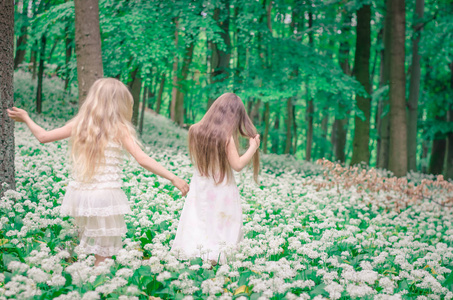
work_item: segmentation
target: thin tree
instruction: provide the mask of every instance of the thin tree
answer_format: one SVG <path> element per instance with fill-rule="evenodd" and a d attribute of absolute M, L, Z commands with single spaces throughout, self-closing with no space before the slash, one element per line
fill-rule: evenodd
<path fill-rule="evenodd" d="M 357 24 L 356 29 L 357 33 L 356 42 L 355 60 L 354 65 L 354 75 L 364 88 L 368 95 L 371 91 L 370 78 L 370 67 L 369 62 L 370 58 L 371 36 L 371 5 L 363 5 L 357 12 Z M 368 165 L 370 156 L 369 145 L 370 118 L 371 100 L 369 96 L 356 95 L 357 107 L 361 110 L 364 116 L 364 121 L 359 116 L 355 116 L 355 127 L 353 143 L 353 153 L 351 161 L 351 165 L 364 162 Z"/>
<path fill-rule="evenodd" d="M 420 63 L 421 57 L 419 53 L 419 45 L 422 27 L 423 25 L 422 20 L 424 12 L 424 0 L 417 0 L 414 17 L 415 26 L 414 27 L 414 36 L 412 46 L 412 59 L 408 107 L 408 134 L 407 138 L 408 160 L 408 169 L 416 172 L 417 135 L 418 107 L 418 103 L 420 88 L 420 82 L 421 72 Z"/>
<path fill-rule="evenodd" d="M 15 189 L 14 153 L 15 148 L 14 141 L 14 122 L 8 117 L 6 109 L 12 107 L 14 103 L 13 78 L 14 70 L 14 0 L 5 0 L 0 2 L 0 91 L 0 102 L 1 106 L 0 117 L 0 196 L 4 191 L 1 185 L 4 183 L 8 184 L 9 188 Z"/>
<path fill-rule="evenodd" d="M 389 72 L 390 85 L 389 90 L 390 116 L 390 136 L 389 159 L 389 170 L 393 172 L 396 176 L 405 176 L 407 172 L 407 133 L 406 110 L 405 89 L 406 91 L 405 64 L 405 0 L 393 0 L 388 2 L 391 7 L 391 22 L 392 26 L 391 33 L 391 49 Z"/>
<path fill-rule="evenodd" d="M 86 97 L 89 89 L 96 80 L 103 77 L 103 70 L 101 44 L 99 18 L 99 4 L 98 0 L 74 0 L 75 14 L 75 46 L 77 61 L 78 87 L 79 91 L 79 104 L 81 105 Z"/>

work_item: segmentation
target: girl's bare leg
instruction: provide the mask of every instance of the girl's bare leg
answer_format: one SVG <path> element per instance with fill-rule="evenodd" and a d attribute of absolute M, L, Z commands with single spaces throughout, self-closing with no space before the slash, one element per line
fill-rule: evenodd
<path fill-rule="evenodd" d="M 108 258 L 112 258 L 110 257 L 106 257 L 95 254 L 95 264 L 93 265 L 97 266 L 106 259 Z"/>

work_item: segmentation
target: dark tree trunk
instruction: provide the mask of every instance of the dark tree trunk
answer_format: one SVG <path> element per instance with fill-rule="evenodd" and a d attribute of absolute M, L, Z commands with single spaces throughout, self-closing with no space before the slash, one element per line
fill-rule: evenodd
<path fill-rule="evenodd" d="M 344 112 L 344 115 L 340 117 L 336 116 L 335 119 L 332 130 L 332 145 L 334 154 L 337 161 L 344 163 L 346 158 L 345 151 L 347 133 L 348 119 L 348 114 L 345 107 L 340 100 L 338 106 L 339 104 L 339 110 Z M 339 51 L 339 63 L 341 68 L 346 75 L 351 75 L 350 64 L 349 66 L 350 45 L 348 41 L 350 33 L 351 13 L 346 12 L 343 18 L 343 24 L 341 32 L 343 36 L 340 44 Z"/>
<path fill-rule="evenodd" d="M 73 41 L 70 37 L 68 33 L 69 29 L 69 25 L 67 25 L 66 28 L 66 32 L 67 32 L 65 40 L 65 91 L 70 92 L 70 84 L 69 86 L 70 78 L 70 70 L 69 66 L 72 54 L 72 45 Z"/>
<path fill-rule="evenodd" d="M 276 118 L 274 124 L 274 134 L 272 138 L 272 145 L 271 149 L 272 153 L 278 154 L 279 152 L 279 142 L 280 144 L 279 134 L 280 120 L 279 111 L 277 111 L 276 114 Z M 280 109 L 279 107 L 278 109 Z"/>
<path fill-rule="evenodd" d="M 267 151 L 268 138 L 269 134 L 270 118 L 270 106 L 269 102 L 265 102 L 265 106 L 264 117 L 265 128 L 264 132 L 262 145 L 263 151 L 265 154 L 269 151 Z"/>
<path fill-rule="evenodd" d="M 178 79 L 179 81 L 178 71 L 179 59 L 177 53 L 175 53 L 172 70 L 172 80 L 173 84 L 171 97 L 171 101 L 169 107 L 170 113 L 170 117 L 174 122 L 176 119 L 176 108 L 178 92 Z M 179 48 L 178 47 L 179 39 L 179 32 L 178 30 L 179 22 L 177 18 L 174 19 L 175 27 L 174 39 L 175 49 Z"/>
<path fill-rule="evenodd" d="M 292 110 L 293 118 L 292 116 L 293 126 L 293 148 L 292 153 L 295 155 L 297 151 L 298 136 L 298 132 L 296 114 L 296 105 L 293 104 Z"/>
<path fill-rule="evenodd" d="M 142 98 L 142 103 L 140 115 L 139 129 L 139 133 L 141 136 L 143 132 L 143 128 L 145 111 L 147 104 L 147 99 L 149 87 L 145 87 L 144 92 Z"/>
<path fill-rule="evenodd" d="M 21 30 L 20 35 L 17 41 L 16 50 L 16 54 L 14 60 L 14 69 L 17 69 L 19 66 L 24 60 L 26 52 L 26 45 L 28 36 L 27 31 L 28 29 L 26 25 L 25 25 L 21 27 Z M 25 12 L 24 16 L 26 17 L 27 15 Z M 25 8 L 23 10 L 27 11 Z"/>
<path fill-rule="evenodd" d="M 8 117 L 6 109 L 11 108 L 14 104 L 14 91 L 13 86 L 14 64 L 14 1 L 0 1 L 0 91 L 0 101 L 1 107 L 0 114 L 0 197 L 5 192 L 1 184 L 6 183 L 9 189 L 15 189 L 15 178 L 14 159 L 15 155 L 14 132 L 14 121 Z"/>
<path fill-rule="evenodd" d="M 306 151 L 306 156 L 305 161 L 310 161 L 311 160 L 311 156 L 313 140 L 313 121 L 314 107 L 313 100 L 309 98 L 307 101 L 307 110 L 306 114 L 307 124 Z M 308 97 L 312 97 L 310 96 L 308 95 Z"/>
<path fill-rule="evenodd" d="M 44 33 L 41 38 L 41 47 L 39 63 L 38 78 L 37 90 L 36 105 L 36 110 L 39 115 L 42 111 L 43 91 L 44 64 L 45 58 L 46 38 L 45 33 Z"/>
<path fill-rule="evenodd" d="M 159 114 L 161 109 L 161 105 L 163 92 L 165 86 L 166 74 L 165 72 L 162 72 L 161 81 L 160 80 L 159 91 L 158 96 L 156 102 L 156 108 L 155 110 L 157 114 Z"/>
<path fill-rule="evenodd" d="M 405 0 L 393 0 L 389 2 L 391 6 L 391 21 L 392 25 L 391 40 L 391 49 L 389 75 L 390 87 L 389 91 L 390 113 L 390 136 L 389 159 L 389 170 L 399 177 L 407 175 L 407 131 L 406 108 L 405 87 L 406 89 L 405 69 Z"/>
<path fill-rule="evenodd" d="M 131 93 L 133 97 L 134 100 L 133 109 L 132 121 L 133 125 L 137 126 L 138 124 L 139 106 L 142 81 L 141 76 L 139 73 L 139 67 L 138 67 L 132 72 L 131 77 L 132 80 L 130 85 Z"/>
<path fill-rule="evenodd" d="M 287 110 L 286 127 L 286 143 L 285 147 L 284 154 L 290 154 L 291 151 L 293 147 L 292 146 L 292 128 L 293 122 L 292 117 L 293 119 L 293 114 L 292 110 L 293 108 L 292 97 L 291 97 L 287 99 Z"/>
<path fill-rule="evenodd" d="M 306 114 L 307 126 L 306 152 L 305 161 L 311 161 L 311 155 L 313 143 L 313 123 L 314 105 L 313 100 L 308 89 L 308 84 L 307 87 L 307 110 Z M 309 41 L 309 45 L 314 49 L 314 41 L 312 27 L 313 29 L 313 15 L 311 7 L 308 14 Z M 311 4 L 311 1 L 308 2 Z"/>
<path fill-rule="evenodd" d="M 189 72 L 189 68 L 193 57 L 194 42 L 192 42 L 186 47 L 182 66 L 180 75 L 177 81 L 176 102 L 174 107 L 175 109 L 174 121 L 181 126 L 184 124 L 184 97 L 186 92 L 180 82 L 186 80 Z"/>
<path fill-rule="evenodd" d="M 230 49 L 231 45 L 231 41 L 229 33 L 230 13 L 230 0 L 221 0 L 222 4 L 222 9 L 218 8 L 215 8 L 213 17 L 217 24 L 221 29 L 220 36 L 224 43 L 225 51 L 220 48 L 218 44 L 214 42 L 210 42 L 211 53 L 210 66 L 210 83 L 213 84 L 225 81 L 229 76 Z M 215 98 L 209 97 L 208 102 L 208 109 L 213 102 Z"/>
<path fill-rule="evenodd" d="M 31 56 L 30 60 L 32 65 L 32 78 L 33 80 L 36 79 L 37 73 L 37 57 L 38 45 L 38 41 L 36 38 L 35 42 L 32 47 L 31 52 Z"/>
<path fill-rule="evenodd" d="M 103 69 L 99 19 L 99 4 L 98 0 L 74 0 L 75 14 L 75 47 L 77 59 L 78 89 L 79 87 L 79 104 L 81 105 L 85 99 L 89 89 L 96 80 L 103 77 Z"/>
<path fill-rule="evenodd" d="M 445 174 L 447 179 L 453 179 L 453 132 L 449 132 L 447 142 L 448 140 L 447 149 L 446 166 L 446 170 Z M 449 64 L 450 70 L 450 91 L 453 92 L 453 62 Z M 451 104 L 450 103 L 450 108 L 448 112 L 448 118 L 447 120 L 453 124 L 453 105 Z"/>
<path fill-rule="evenodd" d="M 431 155 L 429 165 L 429 173 L 437 175 L 438 174 L 442 174 L 444 165 L 445 157 L 447 146 L 447 141 L 445 135 L 441 133 L 437 133 L 439 134 L 436 134 L 432 143 Z"/>
<path fill-rule="evenodd" d="M 392 29 L 392 12 L 391 1 L 387 0 L 385 21 L 384 28 L 384 50 L 382 58 L 383 60 L 381 77 L 380 82 L 381 87 L 390 83 L 389 82 L 390 63 L 392 40 L 391 41 Z M 379 142 L 377 160 L 377 167 L 387 169 L 389 165 L 390 135 L 390 114 L 386 113 L 384 116 L 380 115 L 379 138 Z M 382 112 L 386 109 L 389 104 L 388 95 L 380 101 L 380 111 Z"/>
<path fill-rule="evenodd" d="M 370 58 L 371 36 L 371 5 L 363 5 L 357 12 L 357 24 L 356 28 L 357 32 L 354 71 L 353 70 L 354 75 L 364 88 L 369 95 L 371 91 L 370 76 L 370 66 L 369 62 Z M 368 164 L 370 156 L 369 147 L 369 141 L 371 100 L 368 95 L 366 96 L 356 95 L 357 107 L 363 112 L 365 119 L 363 120 L 357 116 L 355 116 L 355 127 L 353 143 L 353 153 L 351 161 L 351 165 L 362 163 Z"/>
<path fill-rule="evenodd" d="M 408 133 L 407 140 L 408 162 L 408 169 L 416 172 L 417 133 L 418 109 L 418 103 L 420 87 L 420 79 L 421 75 L 420 64 L 419 45 L 422 26 L 422 21 L 424 9 L 424 0 L 416 0 L 416 5 L 414 17 L 415 23 L 413 44 L 412 45 L 412 61 L 410 83 L 408 107 Z"/>

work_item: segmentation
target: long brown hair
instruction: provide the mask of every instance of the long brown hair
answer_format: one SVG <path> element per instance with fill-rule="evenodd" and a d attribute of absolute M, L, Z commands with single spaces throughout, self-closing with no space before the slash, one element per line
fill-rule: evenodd
<path fill-rule="evenodd" d="M 208 176 L 213 177 L 217 185 L 225 180 L 225 176 L 229 182 L 233 177 L 232 170 L 227 157 L 227 146 L 232 135 L 238 149 L 238 138 L 239 134 L 244 137 L 251 138 L 256 137 L 257 131 L 246 112 L 244 105 L 239 97 L 233 93 L 225 93 L 215 100 L 201 121 L 195 124 L 190 127 L 188 136 L 190 156 L 192 161 L 202 176 Z M 259 150 L 253 155 L 253 162 L 254 180 L 258 182 L 259 162 Z"/>

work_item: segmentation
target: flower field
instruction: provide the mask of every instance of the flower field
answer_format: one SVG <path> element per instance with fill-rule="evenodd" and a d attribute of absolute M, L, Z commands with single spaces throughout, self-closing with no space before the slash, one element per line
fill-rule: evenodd
<path fill-rule="evenodd" d="M 128 230 L 124 248 L 119 255 L 102 266 L 94 268 L 94 257 L 85 255 L 77 246 L 77 233 L 70 217 L 60 217 L 59 210 L 69 179 L 68 141 L 40 145 L 22 123 L 16 125 L 16 167 L 17 191 L 7 191 L 0 201 L 0 299 L 35 299 L 293 299 L 453 299 L 453 210 L 449 207 L 453 193 L 453 184 L 442 179 L 416 174 L 398 180 L 383 171 L 347 169 L 323 160 L 318 164 L 303 163 L 284 156 L 264 156 L 259 186 L 253 182 L 251 172 L 247 171 L 236 175 L 241 194 L 244 220 L 244 239 L 236 250 L 225 248 L 229 263 L 212 267 L 199 259 L 179 260 L 178 255 L 169 253 L 184 201 L 168 181 L 158 178 L 127 158 L 124 164 L 124 189 L 129 198 L 133 214 L 125 216 Z M 181 177 L 190 182 L 192 170 L 186 147 L 186 132 L 176 127 L 163 117 L 147 114 L 143 139 L 147 153 Z M 34 118 L 42 127 L 53 128 L 63 124 L 64 120 L 51 117 Z"/>

